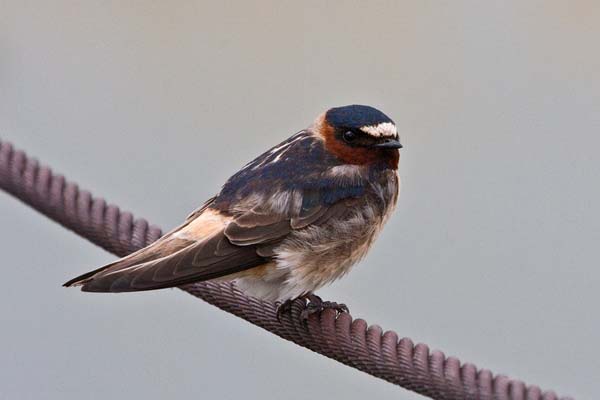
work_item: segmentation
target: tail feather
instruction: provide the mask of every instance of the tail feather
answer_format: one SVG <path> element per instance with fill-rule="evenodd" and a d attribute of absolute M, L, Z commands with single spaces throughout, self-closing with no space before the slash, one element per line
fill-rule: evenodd
<path fill-rule="evenodd" d="M 111 263 L 92 271 L 86 273 L 76 277 L 68 281 L 61 286 L 65 287 L 75 287 L 84 285 L 87 282 L 96 274 L 109 268 L 116 264 L 116 263 Z"/>
<path fill-rule="evenodd" d="M 153 244 L 129 255 L 99 268 L 76 277 L 63 284 L 64 287 L 72 287 L 83 286 L 93 280 L 95 276 L 109 269 L 116 271 L 131 267 L 137 265 L 156 260 L 166 255 L 184 248 L 190 245 L 192 241 L 177 239 L 166 240 L 162 239 Z M 85 287 L 81 289 L 86 290 Z"/>
<path fill-rule="evenodd" d="M 226 234 L 232 217 L 215 210 L 202 211 L 197 216 L 193 216 L 181 226 L 168 233 L 156 242 L 128 256 L 68 281 L 64 286 L 80 286 L 82 291 L 101 292 L 125 292 L 149 290 L 170 287 L 222 277 L 243 271 L 264 264 L 271 257 L 258 254 L 255 240 L 260 237 L 270 244 L 275 237 L 270 230 L 265 231 L 265 226 L 276 228 L 278 238 L 288 231 L 279 229 L 280 225 L 289 226 L 289 222 L 285 223 L 255 223 L 248 227 L 249 233 L 238 230 L 233 233 L 245 240 L 239 245 L 232 242 Z"/>

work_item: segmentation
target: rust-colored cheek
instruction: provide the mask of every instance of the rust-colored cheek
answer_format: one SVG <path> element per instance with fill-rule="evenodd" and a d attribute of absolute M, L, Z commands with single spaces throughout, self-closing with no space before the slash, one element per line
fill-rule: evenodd
<path fill-rule="evenodd" d="M 350 147 L 335 137 L 335 129 L 324 120 L 320 127 L 322 137 L 324 138 L 326 147 L 330 152 L 347 164 L 360 165 L 366 165 L 384 161 L 391 169 L 397 169 L 399 161 L 399 152 L 396 150 L 374 149 L 355 147 Z"/>
<path fill-rule="evenodd" d="M 385 157 L 389 167 L 393 169 L 398 169 L 399 162 L 400 156 L 400 152 L 397 150 L 391 150 L 386 152 L 390 153 Z"/>

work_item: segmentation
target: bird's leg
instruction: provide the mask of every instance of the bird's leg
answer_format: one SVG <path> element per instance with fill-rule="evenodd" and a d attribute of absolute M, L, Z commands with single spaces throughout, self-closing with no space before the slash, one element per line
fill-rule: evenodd
<path fill-rule="evenodd" d="M 318 296 L 310 292 L 302 297 L 308 301 L 305 308 L 301 314 L 301 318 L 303 321 L 307 321 L 309 316 L 316 313 L 320 313 L 326 309 L 331 309 L 335 310 L 337 314 L 348 313 L 349 311 L 348 307 L 344 304 L 335 302 L 328 301 L 324 301 Z"/>

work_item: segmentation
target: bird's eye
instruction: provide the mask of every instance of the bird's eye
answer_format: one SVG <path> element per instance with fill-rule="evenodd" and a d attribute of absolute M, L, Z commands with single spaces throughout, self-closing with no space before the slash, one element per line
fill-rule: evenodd
<path fill-rule="evenodd" d="M 343 139 L 347 142 L 349 143 L 355 140 L 356 138 L 356 134 L 352 131 L 346 131 L 343 135 Z"/>

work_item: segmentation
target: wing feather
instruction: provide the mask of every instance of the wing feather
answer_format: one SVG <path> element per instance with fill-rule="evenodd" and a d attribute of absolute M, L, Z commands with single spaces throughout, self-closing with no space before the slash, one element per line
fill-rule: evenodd
<path fill-rule="evenodd" d="M 317 200 L 313 193 L 310 206 L 294 211 L 276 212 L 269 210 L 268 206 L 252 208 L 245 212 L 238 211 L 235 216 L 211 207 L 210 202 L 192 216 L 181 226 L 172 231 L 153 244 L 129 256 L 67 282 L 66 286 L 76 285 L 81 286 L 83 291 L 100 292 L 124 292 L 149 290 L 177 286 L 222 277 L 265 264 L 276 256 L 278 247 L 291 232 L 326 223 L 331 219 L 342 218 L 354 205 L 356 199 L 344 198 L 332 203 Z"/>

